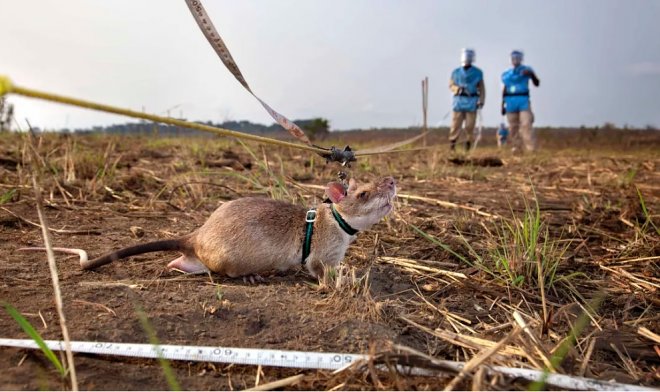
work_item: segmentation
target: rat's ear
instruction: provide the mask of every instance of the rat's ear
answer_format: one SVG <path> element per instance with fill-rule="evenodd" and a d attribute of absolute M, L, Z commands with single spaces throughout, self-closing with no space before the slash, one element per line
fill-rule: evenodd
<path fill-rule="evenodd" d="M 356 190 L 358 185 L 356 181 L 352 178 L 350 179 L 349 180 L 349 186 L 347 190 L 347 193 L 351 193 L 355 191 Z"/>
<path fill-rule="evenodd" d="M 346 197 L 345 189 L 343 185 L 337 182 L 332 182 L 327 184 L 326 193 L 329 199 L 334 203 L 338 203 Z"/>

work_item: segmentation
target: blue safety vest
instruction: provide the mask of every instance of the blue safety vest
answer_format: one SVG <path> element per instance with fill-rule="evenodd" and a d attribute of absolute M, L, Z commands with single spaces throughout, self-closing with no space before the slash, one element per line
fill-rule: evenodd
<path fill-rule="evenodd" d="M 463 87 L 464 91 L 462 95 L 455 95 L 453 98 L 453 111 L 464 112 L 473 112 L 477 110 L 477 103 L 479 98 L 477 85 L 483 80 L 483 74 L 481 70 L 474 66 L 467 68 L 460 67 L 454 70 L 451 75 L 451 79 L 456 86 Z"/>
<path fill-rule="evenodd" d="M 509 131 L 508 129 L 504 127 L 500 127 L 497 132 L 497 134 L 502 140 L 506 140 L 507 137 L 509 133 Z"/>
<path fill-rule="evenodd" d="M 511 113 L 530 110 L 529 91 L 529 82 L 531 78 L 531 75 L 523 75 L 521 71 L 526 70 L 533 72 L 532 68 L 525 65 L 519 65 L 519 66 L 509 69 L 502 74 L 502 81 L 505 87 L 504 100 L 507 113 Z"/>

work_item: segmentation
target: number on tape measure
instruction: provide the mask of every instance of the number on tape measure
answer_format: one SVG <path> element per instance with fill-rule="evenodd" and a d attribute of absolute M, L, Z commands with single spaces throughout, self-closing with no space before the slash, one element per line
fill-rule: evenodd
<path fill-rule="evenodd" d="M 281 350 L 195 346 L 160 345 L 154 346 L 149 344 L 71 341 L 71 348 L 73 352 L 148 358 L 162 357 L 166 359 L 177 360 L 200 361 L 254 365 L 264 365 L 299 368 L 312 368 L 334 370 L 341 368 L 353 362 L 356 357 L 366 359 L 366 356 L 351 354 L 308 352 Z M 0 346 L 38 349 L 38 345 L 34 341 L 27 339 L 0 339 Z M 64 350 L 64 341 L 44 341 L 51 350 Z"/>

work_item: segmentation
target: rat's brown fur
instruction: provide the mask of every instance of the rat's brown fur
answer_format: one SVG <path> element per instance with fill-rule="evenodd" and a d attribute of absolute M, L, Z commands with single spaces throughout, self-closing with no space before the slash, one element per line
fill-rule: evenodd
<path fill-rule="evenodd" d="M 224 204 L 213 213 L 204 225 L 192 233 L 178 239 L 158 241 L 122 249 L 89 261 L 81 263 L 84 269 L 93 269 L 121 258 L 143 253 L 164 250 L 180 250 L 184 255 L 170 263 L 168 267 L 191 272 L 213 271 L 233 277 L 257 274 L 275 270 L 284 271 L 301 264 L 305 227 L 306 209 L 289 203 L 263 198 L 242 198 Z M 382 219 L 392 208 L 392 200 L 395 195 L 395 185 L 393 177 L 385 177 L 379 181 L 359 186 L 351 180 L 346 196 L 337 192 L 337 184 L 329 184 L 328 195 L 336 203 L 335 208 L 349 225 L 358 230 L 365 230 Z M 310 253 L 306 263 L 308 270 L 313 276 L 321 277 L 324 265 L 334 267 L 341 262 L 349 245 L 355 238 L 342 230 L 334 218 L 329 203 L 318 206 Z"/>

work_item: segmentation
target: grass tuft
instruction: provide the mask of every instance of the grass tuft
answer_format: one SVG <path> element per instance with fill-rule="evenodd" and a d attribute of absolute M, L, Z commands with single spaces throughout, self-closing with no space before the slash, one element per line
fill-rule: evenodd
<path fill-rule="evenodd" d="M 176 391 L 180 391 L 181 389 L 168 360 L 163 357 L 162 354 L 159 341 L 155 331 L 144 311 L 140 307 L 136 307 L 136 313 L 139 319 L 141 325 L 147 335 L 149 341 L 154 347 L 158 355 L 158 362 L 161 367 L 170 390 Z"/>
<path fill-rule="evenodd" d="M 66 377 L 67 371 L 54 353 L 46 344 L 44 340 L 41 336 L 31 324 L 18 310 L 11 305 L 3 302 L 2 304 L 6 311 L 17 323 L 23 330 L 39 347 L 46 357 L 57 370 L 62 378 Z"/>

